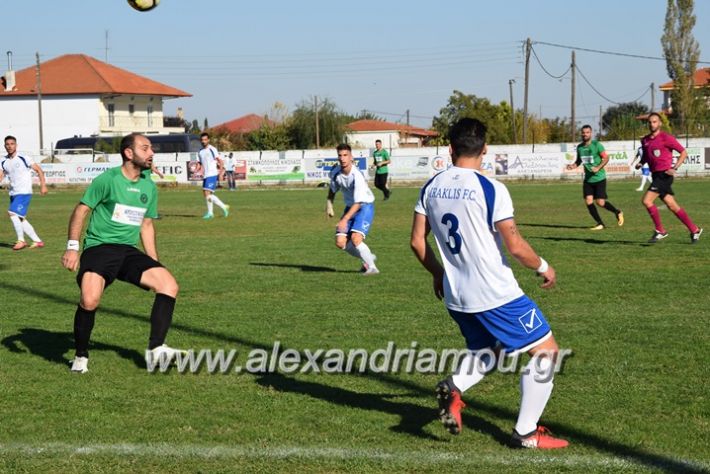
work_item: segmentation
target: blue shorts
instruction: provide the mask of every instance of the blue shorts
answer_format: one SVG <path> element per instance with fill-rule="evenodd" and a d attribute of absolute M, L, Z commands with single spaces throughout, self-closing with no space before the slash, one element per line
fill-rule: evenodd
<path fill-rule="evenodd" d="M 651 173 L 650 168 L 647 167 L 643 167 L 642 170 L 642 174 L 645 176 L 649 176 Z"/>
<path fill-rule="evenodd" d="M 348 221 L 348 227 L 346 232 L 340 232 L 336 227 L 336 235 L 347 235 L 354 231 L 363 235 L 363 236 L 367 236 L 374 218 L 374 205 L 371 203 L 362 203 L 360 208 L 356 214 Z M 343 213 L 343 215 L 347 213 L 350 207 L 346 207 Z"/>
<path fill-rule="evenodd" d="M 20 217 L 25 217 L 27 213 L 32 196 L 32 194 L 22 194 L 10 196 L 10 203 L 8 211 L 17 215 Z"/>
<path fill-rule="evenodd" d="M 212 177 L 207 177 L 203 179 L 203 190 L 206 190 L 214 192 L 217 186 L 218 182 L 218 176 L 210 176 Z"/>
<path fill-rule="evenodd" d="M 499 342 L 506 352 L 526 351 L 535 346 L 551 335 L 551 330 L 542 312 L 528 296 L 524 295 L 498 308 L 476 313 L 465 313 L 449 309 L 450 315 L 458 324 L 462 334 L 466 340 L 467 348 L 473 351 L 494 347 Z"/>

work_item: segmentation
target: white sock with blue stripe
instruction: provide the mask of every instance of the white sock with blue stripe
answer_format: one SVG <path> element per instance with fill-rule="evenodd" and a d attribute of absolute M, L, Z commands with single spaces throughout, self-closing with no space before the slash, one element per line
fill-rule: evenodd
<path fill-rule="evenodd" d="M 12 223 L 17 235 L 17 240 L 20 241 L 24 241 L 24 233 L 23 229 L 22 222 L 19 216 L 12 214 L 10 217 Z"/>
<path fill-rule="evenodd" d="M 40 242 L 41 240 L 35 231 L 33 227 L 26 218 L 22 222 L 22 228 L 25 234 L 26 234 L 35 242 Z"/>
<path fill-rule="evenodd" d="M 489 371 L 485 370 L 491 361 L 487 360 L 491 357 L 492 351 L 485 351 L 483 356 L 476 357 L 476 351 L 469 351 L 462 360 L 455 374 L 451 378 L 456 388 L 462 393 L 481 381 Z"/>

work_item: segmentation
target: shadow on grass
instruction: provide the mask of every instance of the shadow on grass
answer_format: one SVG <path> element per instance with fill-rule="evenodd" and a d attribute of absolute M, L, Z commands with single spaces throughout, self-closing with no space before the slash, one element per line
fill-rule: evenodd
<path fill-rule="evenodd" d="M 425 387 L 393 375 L 367 372 L 355 376 L 364 377 L 407 391 L 410 396 L 421 396 L 423 400 L 431 400 L 432 409 L 426 409 L 414 404 L 392 402 L 387 394 L 363 394 L 315 382 L 295 380 L 280 374 L 257 375 L 257 383 L 284 391 L 291 391 L 342 405 L 400 415 L 402 420 L 392 431 L 401 431 L 428 438 L 439 439 L 422 431 L 422 427 L 436 417 L 433 386 Z M 574 445 L 581 445 L 644 466 L 670 473 L 682 472 L 703 473 L 708 470 L 701 465 L 646 451 L 639 447 L 621 443 L 585 431 L 583 427 L 545 421 L 544 423 L 558 435 L 570 441 Z M 506 442 L 509 436 L 494 424 L 470 415 L 471 412 L 482 413 L 508 421 L 511 429 L 517 419 L 517 411 L 478 400 L 471 400 L 472 396 L 466 395 L 469 406 L 468 413 L 464 413 L 464 429 L 476 429 L 489 434 L 498 442 Z M 237 344 L 253 349 L 261 349 L 270 353 L 273 347 L 262 343 L 201 328 L 175 323 L 171 328 L 229 343 Z M 18 293 L 69 305 L 68 312 L 73 311 L 76 301 L 44 291 L 0 281 L 0 287 Z M 101 307 L 99 311 L 103 313 L 148 323 L 150 318 L 118 309 Z M 11 350 L 12 342 L 2 343 Z M 65 342 L 71 336 L 67 332 Z M 63 352 L 58 356 L 63 360 Z M 145 363 L 141 357 L 141 367 Z"/>
<path fill-rule="evenodd" d="M 1 244 L 0 242 L 0 248 L 11 248 L 15 245 L 13 244 L 11 244 L 2 242 Z"/>
<path fill-rule="evenodd" d="M 289 268 L 298 269 L 304 272 L 333 272 L 350 273 L 356 271 L 339 271 L 331 267 L 315 266 L 300 264 L 271 263 L 260 262 L 250 262 L 250 265 L 255 266 L 266 267 L 285 268 Z"/>
<path fill-rule="evenodd" d="M 19 346 L 24 346 L 31 354 L 41 357 L 47 361 L 62 365 L 66 365 L 71 361 L 63 355 L 74 347 L 72 333 L 56 332 L 35 328 L 22 328 L 17 334 L 8 336 L 2 339 L 0 343 L 12 353 L 22 353 L 26 351 Z M 145 357 L 136 351 L 118 346 L 94 341 L 90 344 L 89 351 L 113 351 L 123 358 L 134 362 L 137 367 L 145 368 Z"/>
<path fill-rule="evenodd" d="M 198 214 L 187 214 L 167 213 L 161 213 L 159 217 L 160 219 L 170 217 L 191 218 L 195 218 L 202 217 Z"/>
<path fill-rule="evenodd" d="M 564 224 L 550 224 L 528 223 L 517 223 L 516 221 L 516 225 L 522 227 L 539 227 L 543 228 L 564 229 L 589 229 L 590 226 L 579 226 Z"/>
<path fill-rule="evenodd" d="M 529 240 L 539 239 L 544 240 L 549 240 L 558 242 L 567 241 L 575 241 L 598 245 L 605 244 L 616 244 L 629 245 L 643 247 L 648 247 L 654 245 L 645 242 L 622 240 L 606 240 L 591 238 L 569 237 L 556 237 L 534 236 L 528 236 Z"/>

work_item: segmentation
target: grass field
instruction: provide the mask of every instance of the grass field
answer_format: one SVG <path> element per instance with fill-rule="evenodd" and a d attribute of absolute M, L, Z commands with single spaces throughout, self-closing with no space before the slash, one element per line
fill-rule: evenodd
<path fill-rule="evenodd" d="M 574 352 L 560 375 L 542 421 L 572 446 L 559 452 L 510 451 L 505 445 L 517 417 L 519 375 L 493 374 L 465 394 L 464 432 L 456 438 L 446 433 L 435 417 L 434 385 L 448 374 L 365 373 L 361 374 L 211 374 L 147 373 L 143 359 L 152 295 L 118 281 L 104 295 L 92 339 L 90 373 L 71 375 L 67 364 L 73 355 L 71 329 L 78 292 L 73 275 L 60 267 L 69 215 L 81 192 L 63 189 L 34 199 L 29 217 L 48 245 L 42 250 L 15 252 L 0 246 L 0 387 L 0 470 L 7 472 L 167 471 L 178 472 L 341 472 L 423 471 L 530 472 L 705 472 L 710 471 L 708 378 L 710 233 L 693 246 L 683 225 L 665 209 L 661 211 L 671 237 L 653 246 L 645 243 L 652 233 L 651 221 L 641 205 L 636 180 L 609 182 L 610 201 L 625 211 L 627 225 L 618 229 L 611 214 L 600 211 L 610 228 L 600 232 L 586 230 L 592 223 L 582 202 L 580 183 L 510 183 L 520 229 L 536 250 L 558 270 L 558 287 L 544 292 L 532 272 L 514 266 L 521 285 L 546 313 L 560 346 Z M 332 245 L 333 222 L 323 217 L 325 190 L 259 190 L 219 193 L 235 210 L 229 218 L 203 222 L 204 205 L 198 190 L 161 190 L 158 244 L 162 261 L 173 271 L 182 287 L 168 344 L 182 348 L 236 349 L 242 360 L 251 349 L 271 349 L 275 342 L 292 349 L 379 349 L 392 340 L 398 347 L 461 348 L 464 341 L 441 303 L 432 296 L 430 279 L 409 250 L 409 230 L 417 189 L 396 188 L 391 201 L 376 203 L 377 214 L 368 242 L 379 258 L 380 276 L 362 278 L 355 260 Z M 677 197 L 693 218 L 710 232 L 709 181 L 678 181 Z M 0 240 L 10 242 L 15 238 L 8 219 L 1 219 Z"/>

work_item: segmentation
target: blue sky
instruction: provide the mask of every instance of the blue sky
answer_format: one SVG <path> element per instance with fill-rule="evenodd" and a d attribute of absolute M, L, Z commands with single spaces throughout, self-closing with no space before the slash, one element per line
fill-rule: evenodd
<path fill-rule="evenodd" d="M 536 41 L 657 57 L 663 56 L 660 43 L 667 0 L 598 0 L 593 2 L 570 0 L 524 0 L 419 2 L 392 0 L 349 2 L 317 0 L 310 1 L 162 0 L 159 8 L 147 13 L 134 12 L 124 0 L 21 0 L 4 6 L 3 51 L 12 50 L 16 71 L 33 64 L 35 51 L 45 60 L 67 53 L 85 53 L 104 61 L 106 30 L 109 36 L 108 62 L 192 93 L 192 98 L 166 101 L 166 114 L 182 107 L 188 119 L 208 120 L 213 125 L 249 113 L 266 114 L 277 100 L 290 109 L 315 95 L 332 99 L 344 112 L 355 113 L 366 108 L 391 121 L 403 121 L 407 108 L 413 125 L 429 126 L 454 89 L 498 102 L 509 99 L 508 81 L 513 78 L 515 108 L 522 108 L 524 71 L 522 43 L 528 36 Z M 577 51 L 577 65 L 592 85 L 607 98 L 618 103 L 639 99 L 650 104 L 649 84 L 668 81 L 664 61 L 636 59 Z M 530 112 L 548 117 L 570 116 L 570 75 L 560 80 L 550 78 L 533 58 L 531 62 Z M 577 76 L 577 116 L 579 121 L 598 122 L 599 107 L 612 105 Z M 538 44 L 533 47 L 545 68 L 553 75 L 561 75 L 569 67 L 571 50 Z M 697 21 L 694 34 L 701 46 L 701 59 L 710 63 L 710 1 L 698 0 L 695 6 Z M 656 91 L 656 104 L 660 104 L 661 94 Z"/>

